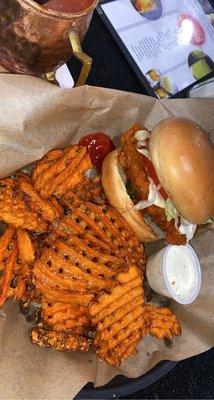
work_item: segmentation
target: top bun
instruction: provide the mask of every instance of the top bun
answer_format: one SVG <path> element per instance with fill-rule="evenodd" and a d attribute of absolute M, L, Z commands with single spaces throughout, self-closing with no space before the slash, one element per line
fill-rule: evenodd
<path fill-rule="evenodd" d="M 201 127 L 191 121 L 178 118 L 168 118 L 156 125 L 152 132 L 149 147 L 152 161 L 161 184 L 180 213 L 188 222 L 195 224 L 200 224 L 205 222 L 210 218 L 214 216 L 214 148 L 206 131 Z"/>

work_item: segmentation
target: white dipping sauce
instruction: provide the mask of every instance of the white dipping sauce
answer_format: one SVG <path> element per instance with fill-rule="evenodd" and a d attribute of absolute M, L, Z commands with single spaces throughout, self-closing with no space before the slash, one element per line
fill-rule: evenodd
<path fill-rule="evenodd" d="M 195 297 L 196 291 L 198 295 L 200 287 L 200 267 L 198 259 L 192 247 L 188 245 L 184 246 L 172 246 L 174 245 L 168 247 L 167 251 L 165 254 L 163 262 L 164 266 L 163 268 L 165 284 L 169 292 L 174 299 L 182 303 L 187 303 Z"/>
<path fill-rule="evenodd" d="M 195 300 L 199 292 L 201 284 L 201 272 L 199 260 L 193 248 L 189 245 L 181 246 L 169 245 L 154 254 L 149 257 L 146 270 L 147 279 L 149 284 L 154 291 L 161 294 L 172 298 L 181 304 L 190 304 Z"/>
<path fill-rule="evenodd" d="M 197 280 L 197 273 L 195 265 L 195 259 L 192 253 L 187 246 L 184 251 L 183 246 L 171 246 L 168 251 L 167 255 L 165 258 L 165 270 L 166 278 L 171 289 L 176 295 L 180 299 L 185 299 L 191 296 L 194 291 Z"/>

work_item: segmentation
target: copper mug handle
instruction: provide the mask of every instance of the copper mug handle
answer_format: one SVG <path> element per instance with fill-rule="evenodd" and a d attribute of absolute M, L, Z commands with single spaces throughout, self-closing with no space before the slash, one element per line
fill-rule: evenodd
<path fill-rule="evenodd" d="M 84 85 L 91 69 L 92 63 L 92 58 L 82 51 L 81 43 L 78 32 L 74 29 L 71 29 L 68 33 L 68 35 L 70 42 L 73 56 L 82 62 L 82 66 L 80 74 L 75 86 L 76 87 Z M 57 83 L 55 77 L 55 72 L 49 72 L 44 75 L 44 76 L 48 81 L 53 83 Z"/>

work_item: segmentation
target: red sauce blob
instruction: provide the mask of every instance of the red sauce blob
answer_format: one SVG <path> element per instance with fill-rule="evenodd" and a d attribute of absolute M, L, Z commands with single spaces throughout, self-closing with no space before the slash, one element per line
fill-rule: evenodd
<path fill-rule="evenodd" d="M 100 173 L 101 170 L 103 161 L 107 154 L 115 148 L 113 143 L 109 136 L 102 132 L 93 132 L 95 133 L 90 133 L 82 137 L 79 142 L 78 145 L 87 147 L 88 152 L 90 156 L 92 164 L 97 168 Z"/>
<path fill-rule="evenodd" d="M 160 184 L 159 180 L 154 167 L 150 159 L 145 156 L 144 157 L 144 163 L 146 170 L 148 174 L 151 178 L 155 186 L 158 187 L 160 186 L 160 188 L 158 190 L 160 194 L 164 199 L 165 200 L 167 200 L 169 196 L 167 194 L 163 187 Z"/>

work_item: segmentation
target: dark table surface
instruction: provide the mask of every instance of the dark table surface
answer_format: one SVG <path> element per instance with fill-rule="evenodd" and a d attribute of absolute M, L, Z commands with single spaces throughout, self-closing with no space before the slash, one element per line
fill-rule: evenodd
<path fill-rule="evenodd" d="M 178 363 L 167 375 L 145 389 L 122 398 L 137 399 L 214 399 L 214 348 L 202 354 Z M 145 94 L 144 89 L 133 72 L 107 30 L 96 13 L 94 14 L 91 25 L 87 33 L 83 44 L 83 48 L 93 59 L 93 65 L 87 84 L 96 86 L 105 87 Z M 77 77 L 80 67 L 77 62 L 72 60 L 69 64 L 74 78 Z"/>

